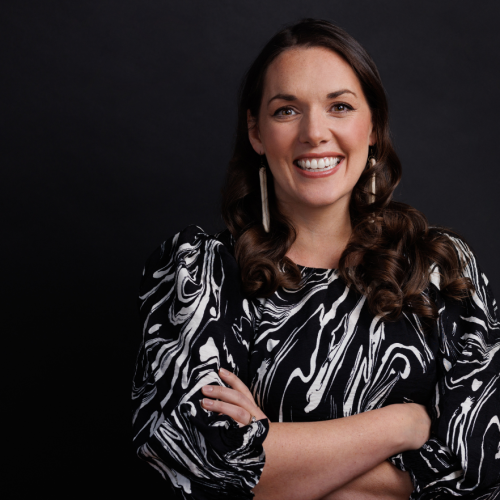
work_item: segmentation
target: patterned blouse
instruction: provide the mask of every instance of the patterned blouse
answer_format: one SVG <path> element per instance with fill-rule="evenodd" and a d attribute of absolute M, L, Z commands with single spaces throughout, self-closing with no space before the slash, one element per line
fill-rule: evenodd
<path fill-rule="evenodd" d="M 262 444 L 270 427 L 265 419 L 240 427 L 232 418 L 202 409 L 202 386 L 209 384 L 224 385 L 217 373 L 220 367 L 233 371 L 252 391 L 257 403 L 272 422 L 315 421 L 344 417 L 396 403 L 414 402 L 426 405 L 433 420 L 431 439 L 419 450 L 407 451 L 389 459 L 399 468 L 410 472 L 415 488 L 410 499 L 500 499 L 500 326 L 496 316 L 497 305 L 472 253 L 462 240 L 451 237 L 458 252 L 468 261 L 463 274 L 471 279 L 477 291 L 468 299 L 456 302 L 439 293 L 439 269 L 433 269 L 427 293 L 437 304 L 441 315 L 433 331 L 425 331 L 416 315 L 403 314 L 397 322 L 385 322 L 370 312 L 365 297 L 347 287 L 336 270 L 301 268 L 303 282 L 298 290 L 278 289 L 270 298 L 249 300 L 242 295 L 240 274 L 233 252 L 233 243 L 228 231 L 213 236 L 192 225 L 162 244 L 146 263 L 140 290 L 140 311 L 143 330 L 133 387 L 134 442 L 139 456 L 149 462 L 167 481 L 177 499 L 251 499 L 266 460 Z"/>

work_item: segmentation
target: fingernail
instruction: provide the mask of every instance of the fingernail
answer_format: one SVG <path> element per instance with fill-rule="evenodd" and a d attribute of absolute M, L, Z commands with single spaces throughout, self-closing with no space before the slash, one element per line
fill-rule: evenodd
<path fill-rule="evenodd" d="M 220 374 L 223 375 L 228 375 L 229 373 L 228 371 L 223 368 L 220 368 Z"/>
<path fill-rule="evenodd" d="M 203 405 L 206 406 L 213 406 L 214 403 L 213 400 L 208 399 L 204 398 L 203 401 Z"/>
<path fill-rule="evenodd" d="M 213 391 L 213 386 L 209 385 L 208 386 L 204 386 L 202 389 L 203 392 L 208 393 Z"/>

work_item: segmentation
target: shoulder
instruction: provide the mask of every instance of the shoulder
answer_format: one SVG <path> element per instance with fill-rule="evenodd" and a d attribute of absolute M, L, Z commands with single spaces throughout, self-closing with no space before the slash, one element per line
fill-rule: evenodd
<path fill-rule="evenodd" d="M 446 237 L 449 242 L 451 243 L 454 250 L 461 263 L 466 266 L 472 261 L 476 260 L 475 254 L 470 245 L 466 241 L 463 237 L 458 234 L 446 229 L 439 229 L 439 233 Z"/>
<path fill-rule="evenodd" d="M 430 273 L 430 282 L 440 289 L 441 287 L 441 267 L 454 261 L 460 270 L 460 278 L 470 278 L 474 286 L 479 279 L 476 255 L 470 246 L 463 237 L 448 229 L 439 227 L 429 227 L 429 239 L 433 245 L 432 252 L 435 258 L 431 266 Z"/>
<path fill-rule="evenodd" d="M 201 228 L 195 225 L 191 225 L 168 238 L 160 244 L 147 260 L 143 275 L 148 271 L 153 272 L 155 267 L 162 267 L 180 263 L 188 265 L 204 257 L 216 254 L 221 254 L 228 260 L 235 260 L 233 254 L 233 240 L 228 230 L 223 231 L 214 235 L 208 234 Z"/>
<path fill-rule="evenodd" d="M 460 267 L 460 274 L 459 278 L 468 280 L 472 286 L 472 290 L 460 302 L 463 314 L 476 314 L 479 310 L 492 321 L 496 321 L 497 308 L 497 304 L 492 292 L 488 279 L 481 267 L 475 252 L 469 243 L 461 236 L 451 231 L 437 228 L 431 228 L 445 236 L 447 241 L 451 244 L 449 251 L 454 252 L 458 260 Z M 431 268 L 430 281 L 439 291 L 441 288 L 441 269 L 437 263 Z"/>
<path fill-rule="evenodd" d="M 190 225 L 161 243 L 147 260 L 143 270 L 140 291 L 141 296 L 148 294 L 159 287 L 174 282 L 182 282 L 190 288 L 202 286 L 215 277 L 217 282 L 222 282 L 222 276 L 231 275 L 239 279 L 239 270 L 233 252 L 233 240 L 228 230 L 212 235 L 207 233 L 201 228 L 194 225 Z"/>
<path fill-rule="evenodd" d="M 197 248 L 210 249 L 222 245 L 228 252 L 232 253 L 233 245 L 233 241 L 232 237 L 227 229 L 218 233 L 212 235 L 207 233 L 200 227 L 196 225 L 190 225 L 171 236 L 161 243 L 150 258 L 164 259 L 168 256 L 177 253 L 182 252 L 189 248 Z"/>

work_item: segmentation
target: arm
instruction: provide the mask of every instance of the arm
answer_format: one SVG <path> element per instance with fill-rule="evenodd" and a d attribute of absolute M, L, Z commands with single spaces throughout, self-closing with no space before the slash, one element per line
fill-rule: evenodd
<path fill-rule="evenodd" d="M 217 373 L 220 366 L 235 370 L 243 380 L 247 379 L 249 337 L 253 331 L 251 311 L 239 293 L 239 271 L 233 258 L 224 246 L 198 229 L 191 226 L 160 247 L 148 261 L 142 282 L 139 302 L 143 329 L 143 338 L 138 357 L 133 389 L 133 439 L 138 456 L 150 463 L 173 487 L 175 498 L 204 500 L 237 499 L 253 498 L 251 491 L 257 482 L 264 464 L 262 443 L 267 433 L 267 421 L 259 421 L 240 429 L 231 418 L 204 409 L 200 405 L 202 385 L 223 383 Z"/>
<path fill-rule="evenodd" d="M 320 499 L 384 462 L 396 449 L 403 450 L 418 448 L 429 438 L 430 420 L 423 406 L 413 404 L 395 405 L 339 419 L 318 422 L 290 423 L 271 423 L 268 435 L 264 442 L 266 461 L 261 478 L 254 490 L 257 499 L 268 500 L 285 498 L 290 499 Z M 221 376 L 233 389 L 219 387 L 203 388 L 204 394 L 220 400 L 212 402 L 211 409 L 230 416 L 241 424 L 247 423 L 252 415 L 260 419 L 267 418 L 255 403 L 249 390 L 234 374 L 221 372 Z"/>
<path fill-rule="evenodd" d="M 439 338 L 440 348 L 437 359 L 441 372 L 433 399 L 429 405 L 433 422 L 433 436 L 420 450 L 407 451 L 390 459 L 396 466 L 411 473 L 415 489 L 412 499 L 424 500 L 436 498 L 440 495 L 474 499 L 490 498 L 486 490 L 500 488 L 500 422 L 499 418 L 500 398 L 500 326 L 497 319 L 497 307 L 486 277 L 481 271 L 472 252 L 461 239 L 451 237 L 457 250 L 467 264 L 462 275 L 470 278 L 476 291 L 469 297 L 461 301 L 451 300 L 439 291 L 439 279 L 430 287 L 440 311 L 437 329 L 431 333 Z"/>
<path fill-rule="evenodd" d="M 407 449 L 411 445 L 405 441 L 406 429 L 410 428 L 410 419 L 405 415 L 403 405 L 394 405 L 380 409 L 330 421 L 299 423 L 271 423 L 269 433 L 264 443 L 266 462 L 260 481 L 254 489 L 257 499 L 267 500 L 284 498 L 291 499 L 313 499 L 320 498 L 333 492 L 382 463 L 392 454 L 391 449 Z M 364 480 L 365 488 L 370 482 L 370 476 Z M 351 491 L 360 485 L 352 484 Z"/>
<path fill-rule="evenodd" d="M 398 469 L 388 461 L 384 461 L 379 465 L 330 494 L 320 500 L 404 500 L 408 500 L 413 490 L 413 485 L 409 474 Z"/>

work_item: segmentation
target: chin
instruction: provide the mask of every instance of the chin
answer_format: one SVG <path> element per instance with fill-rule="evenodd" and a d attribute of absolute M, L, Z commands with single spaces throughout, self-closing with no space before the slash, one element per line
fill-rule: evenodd
<path fill-rule="evenodd" d="M 350 194 L 346 193 L 332 193 L 330 189 L 329 191 L 325 192 L 318 192 L 309 194 L 303 197 L 304 204 L 317 208 L 325 207 L 329 207 L 336 204 Z"/>
<path fill-rule="evenodd" d="M 318 209 L 323 208 L 328 208 L 334 206 L 341 198 L 338 197 L 334 198 L 328 197 L 324 197 L 326 198 L 322 198 L 318 199 L 318 198 L 307 199 L 303 201 L 303 204 L 312 208 Z"/>

